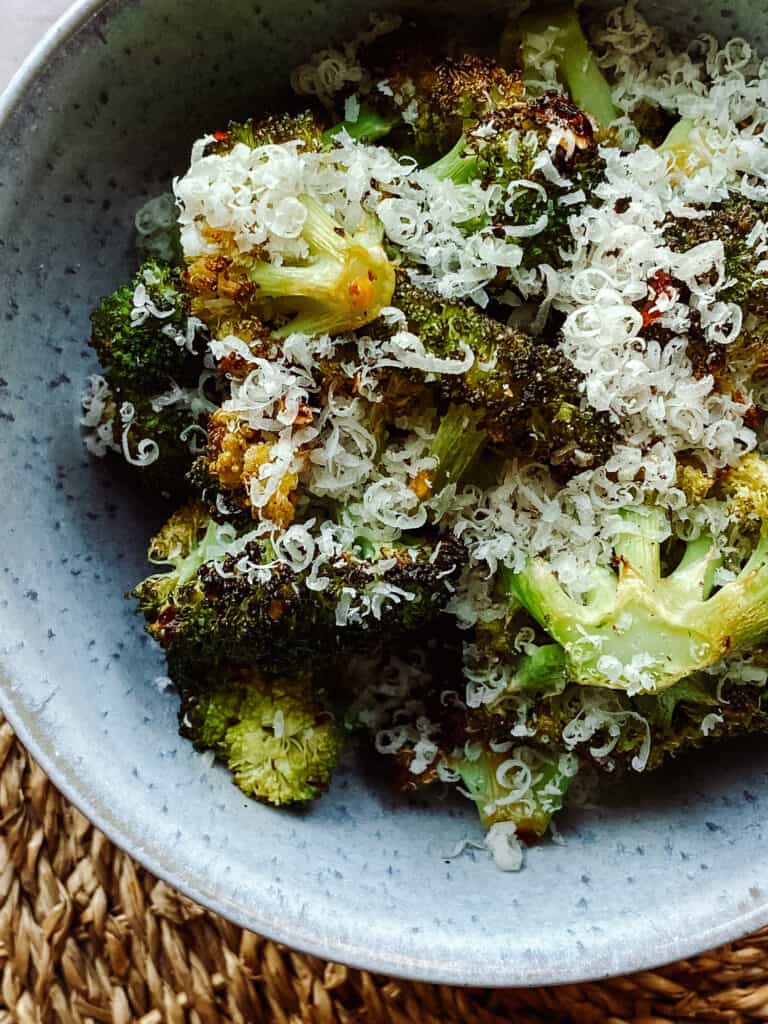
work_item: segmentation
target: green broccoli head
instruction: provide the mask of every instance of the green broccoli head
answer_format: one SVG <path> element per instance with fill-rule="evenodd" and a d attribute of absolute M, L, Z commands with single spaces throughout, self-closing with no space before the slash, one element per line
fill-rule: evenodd
<path fill-rule="evenodd" d="M 234 538 L 231 527 L 223 527 L 210 520 L 190 553 L 171 557 L 171 570 L 148 577 L 133 592 L 148 623 L 148 631 L 167 651 L 172 677 L 183 682 L 195 677 L 201 666 L 217 666 L 225 662 L 266 665 L 290 671 L 330 660 L 342 650 L 367 646 L 385 636 L 393 637 L 418 630 L 436 618 L 448 600 L 466 559 L 463 547 L 450 537 L 404 537 L 393 543 L 361 542 L 350 550 L 337 543 L 313 577 L 311 566 L 296 571 L 280 559 L 270 542 L 253 531 Z"/>
<path fill-rule="evenodd" d="M 148 551 L 148 560 L 155 564 L 171 564 L 177 567 L 177 575 L 183 579 L 189 578 L 189 571 L 182 568 L 189 556 L 196 552 L 203 556 L 204 549 L 200 549 L 200 542 L 208 530 L 210 517 L 204 505 L 197 501 L 189 501 L 178 509 L 174 513 L 151 539 Z"/>
<path fill-rule="evenodd" d="M 467 122 L 472 122 L 493 111 L 501 110 L 518 101 L 522 94 L 522 86 L 518 75 L 505 69 L 488 57 L 470 54 L 453 57 L 425 53 L 417 48 L 409 48 L 396 54 L 386 74 L 382 87 L 391 98 L 392 110 L 400 116 L 412 135 L 412 144 L 418 153 L 433 154 L 445 152 L 456 142 Z"/>
<path fill-rule="evenodd" d="M 768 522 L 768 461 L 756 452 L 750 452 L 739 460 L 737 464 L 721 472 L 718 476 L 714 486 L 714 494 L 727 502 L 727 508 L 729 519 L 741 535 L 759 534 L 763 523 Z"/>
<path fill-rule="evenodd" d="M 747 380 L 765 381 L 768 377 L 768 276 L 757 268 L 763 257 L 757 254 L 752 236 L 755 229 L 768 222 L 768 207 L 735 194 L 723 202 L 700 212 L 700 216 L 688 218 L 669 218 L 665 226 L 665 239 L 674 251 L 683 253 L 705 242 L 721 242 L 724 250 L 726 280 L 718 296 L 720 300 L 734 303 L 741 307 L 743 317 L 741 333 L 725 350 L 725 376 L 740 375 Z"/>
<path fill-rule="evenodd" d="M 561 95 L 547 94 L 539 98 L 513 104 L 474 123 L 446 155 L 427 169 L 439 179 L 452 179 L 458 186 L 476 179 L 487 185 L 496 185 L 506 190 L 505 204 L 494 213 L 494 229 L 508 231 L 523 248 L 523 265 L 529 267 L 545 264 L 558 268 L 562 266 L 570 235 L 568 219 L 592 199 L 595 188 L 604 177 L 604 164 L 590 118 Z M 516 237 L 522 227 L 527 232 Z M 568 203 L 560 202 L 568 194 Z"/>
<path fill-rule="evenodd" d="M 529 841 L 545 833 L 553 814 L 559 809 L 579 763 L 561 744 L 520 739 L 531 734 L 518 728 L 502 714 L 489 715 L 485 706 L 474 700 L 471 708 L 462 700 L 461 655 L 461 633 L 421 634 L 418 651 L 405 646 L 372 673 L 374 682 L 366 680 L 362 695 L 357 694 L 347 714 L 348 726 L 372 731 L 376 748 L 398 789 L 412 791 L 439 781 L 457 785 L 463 794 L 473 800 L 485 828 L 508 823 L 520 838 Z M 550 671 L 562 677 L 563 661 L 542 647 L 541 656 L 520 657 L 519 671 L 512 672 L 528 706 L 539 692 L 536 681 L 545 679 Z M 398 689 L 407 680 L 406 700 Z"/>
<path fill-rule="evenodd" d="M 268 145 L 280 145 L 292 142 L 298 142 L 302 148 L 308 151 L 317 151 L 324 146 L 323 128 L 313 113 L 308 110 L 298 114 L 288 114 L 272 115 L 256 119 L 252 118 L 242 122 L 230 122 L 227 129 L 214 132 L 212 139 L 206 149 L 206 154 L 224 155 L 230 152 L 238 143 L 253 148 Z"/>
<path fill-rule="evenodd" d="M 234 782 L 247 795 L 276 806 L 314 800 L 327 789 L 341 749 L 341 734 L 332 715 L 322 704 L 308 676 L 269 678 L 251 667 L 226 674 L 224 678 L 196 690 L 183 693 L 179 714 L 180 732 L 201 749 L 212 749 L 232 773 Z"/>
<path fill-rule="evenodd" d="M 493 319 L 472 305 L 445 299 L 400 279 L 392 302 L 404 313 L 405 321 L 395 326 L 397 330 L 404 328 L 417 334 L 428 355 L 441 359 L 463 360 L 471 352 L 472 364 L 462 373 L 436 373 L 433 386 L 446 401 L 481 412 L 482 416 L 473 419 L 473 429 L 485 431 L 491 441 L 510 453 L 526 455 L 550 462 L 559 474 L 566 475 L 602 461 L 611 452 L 616 432 L 607 415 L 582 407 L 580 375 L 558 349 Z M 394 328 L 380 322 L 373 329 L 374 336 L 391 334 Z"/>
<path fill-rule="evenodd" d="M 670 532 L 664 512 L 653 507 L 624 510 L 625 529 L 614 538 L 614 567 L 594 566 L 585 601 L 576 600 L 567 594 L 544 558 L 532 558 L 524 570 L 511 578 L 511 593 L 565 650 L 569 675 L 582 685 L 610 687 L 633 693 L 663 691 L 685 677 L 714 665 L 727 653 L 742 651 L 761 641 L 768 632 L 768 528 L 762 525 L 756 544 L 734 579 L 715 590 L 715 574 L 724 557 L 712 537 L 704 534 L 688 543 L 675 569 L 662 577 L 660 544 Z"/>
<path fill-rule="evenodd" d="M 740 681 L 721 683 L 718 674 L 700 673 L 679 681 L 660 693 L 629 696 L 622 691 L 572 684 L 555 693 L 533 695 L 511 691 L 500 696 L 493 703 L 469 712 L 468 734 L 497 738 L 509 735 L 510 729 L 529 730 L 542 743 L 564 747 L 582 762 L 612 775 L 617 767 L 640 771 L 657 769 L 669 758 L 712 743 L 714 739 L 767 731 L 768 725 L 764 687 Z"/>
<path fill-rule="evenodd" d="M 207 341 L 207 333 L 203 324 L 190 315 L 190 302 L 184 287 L 183 273 L 178 267 L 148 259 L 141 267 L 132 282 L 102 300 L 91 316 L 92 326 L 91 343 L 114 388 L 136 395 L 150 396 L 168 388 L 171 381 L 181 385 L 195 385 L 203 368 L 203 357 Z"/>

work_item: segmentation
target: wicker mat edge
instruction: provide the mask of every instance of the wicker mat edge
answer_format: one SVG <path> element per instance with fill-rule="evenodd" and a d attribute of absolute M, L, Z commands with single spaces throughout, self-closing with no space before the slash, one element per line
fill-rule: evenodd
<path fill-rule="evenodd" d="M 156 879 L 116 848 L 58 793 L 0 716 L 0 1024 L 274 1024 L 486 1024 L 570 1021 L 587 1024 L 658 1024 L 674 1021 L 752 1022 L 768 1020 L 768 929 L 742 941 L 659 970 L 590 984 L 522 990 L 468 990 L 388 979 L 297 953 L 240 929 L 196 904 Z"/>

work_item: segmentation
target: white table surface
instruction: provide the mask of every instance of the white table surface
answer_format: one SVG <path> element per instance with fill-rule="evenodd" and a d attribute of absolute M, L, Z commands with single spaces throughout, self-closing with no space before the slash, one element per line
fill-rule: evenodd
<path fill-rule="evenodd" d="M 63 13 L 70 4 L 70 0 L 0 0 L 0 10 L 3 16 L 2 30 L 0 34 L 0 92 L 3 89 L 26 55 L 58 17 Z"/>

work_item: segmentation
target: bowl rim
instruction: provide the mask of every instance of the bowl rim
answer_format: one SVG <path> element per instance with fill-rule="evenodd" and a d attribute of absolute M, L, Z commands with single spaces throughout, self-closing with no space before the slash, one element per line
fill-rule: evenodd
<path fill-rule="evenodd" d="M 64 797 L 117 846 L 154 875 L 203 906 L 239 926 L 312 955 L 385 975 L 437 984 L 491 987 L 525 987 L 584 982 L 658 967 L 738 939 L 768 924 L 768 899 L 727 916 L 712 900 L 696 931 L 658 944 L 640 942 L 608 960 L 601 955 L 585 963 L 579 957 L 565 962 L 526 963 L 523 959 L 517 966 L 469 968 L 457 961 L 444 962 L 406 955 L 396 958 L 381 955 L 358 940 L 354 944 L 329 940 L 307 933 L 301 922 L 287 920 L 266 908 L 243 908 L 233 904 L 211 891 L 202 878 L 175 876 L 173 863 L 153 851 L 131 828 L 113 817 L 106 802 L 102 802 L 92 788 L 57 760 L 54 746 L 33 710 L 23 699 L 23 672 L 17 674 L 20 687 L 14 687 L 6 673 L 0 669 L 0 706 L 16 735 Z M 27 55 L 0 96 L 0 129 L 9 119 L 62 46 L 109 4 L 109 0 L 74 0 Z"/>

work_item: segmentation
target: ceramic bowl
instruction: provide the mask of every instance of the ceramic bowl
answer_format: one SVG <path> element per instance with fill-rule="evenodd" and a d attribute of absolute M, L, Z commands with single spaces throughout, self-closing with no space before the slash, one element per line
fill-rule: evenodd
<path fill-rule="evenodd" d="M 86 343 L 89 308 L 131 271 L 131 218 L 137 207 L 186 165 L 190 141 L 210 128 L 280 98 L 291 65 L 364 21 L 370 5 L 362 0 L 231 0 L 212 9 L 208 0 L 86 0 L 75 5 L 33 53 L 0 104 L 0 296 L 2 307 L 0 402 L 0 471 L 4 521 L 0 536 L 0 657 L 3 708 L 23 741 L 62 791 L 115 841 L 155 873 L 233 921 L 312 953 L 391 974 L 463 984 L 520 985 L 570 981 L 643 968 L 688 955 L 768 923 L 768 860 L 762 855 L 768 806 L 768 749 L 759 742 L 727 747 L 637 784 L 621 803 L 570 814 L 562 824 L 564 845 L 547 842 L 529 852 L 524 872 L 502 875 L 483 852 L 446 857 L 463 837 L 482 838 L 473 810 L 463 804 L 392 801 L 353 760 L 341 770 L 328 796 L 305 812 L 279 812 L 249 801 L 175 734 L 175 696 L 152 685 L 164 665 L 123 595 L 145 572 L 146 537 L 164 516 L 127 479 L 84 455 L 77 424 L 79 390 L 95 363 Z M 645 5 L 652 16 L 687 36 L 706 28 L 725 36 L 741 33 L 768 46 L 768 5 L 743 2 L 728 6 L 666 3 Z"/>

